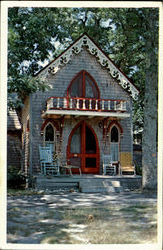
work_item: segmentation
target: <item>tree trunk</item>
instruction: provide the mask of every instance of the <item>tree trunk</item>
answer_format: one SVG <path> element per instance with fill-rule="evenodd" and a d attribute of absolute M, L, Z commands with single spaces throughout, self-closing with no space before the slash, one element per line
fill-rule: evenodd
<path fill-rule="evenodd" d="M 156 189 L 157 187 L 157 144 L 156 146 L 157 136 L 157 97 L 155 88 L 156 80 L 154 76 L 151 72 L 149 72 L 146 81 L 148 81 L 148 84 L 146 84 L 145 102 L 144 111 L 144 131 L 143 135 L 142 152 L 143 156 L 142 156 L 143 178 L 143 188 L 150 189 Z"/>
<path fill-rule="evenodd" d="M 146 57 L 147 61 L 146 70 L 146 82 L 145 91 L 144 114 L 144 128 L 142 146 L 142 167 L 143 179 L 142 181 L 143 189 L 150 189 L 157 190 L 157 97 L 158 83 L 157 60 L 157 53 L 155 50 L 155 44 L 157 41 L 157 34 L 155 38 L 154 34 L 157 33 L 157 29 L 155 30 L 156 20 L 150 12 L 151 16 L 147 16 L 149 21 L 148 24 L 149 25 L 148 34 L 149 35 L 146 40 Z"/>

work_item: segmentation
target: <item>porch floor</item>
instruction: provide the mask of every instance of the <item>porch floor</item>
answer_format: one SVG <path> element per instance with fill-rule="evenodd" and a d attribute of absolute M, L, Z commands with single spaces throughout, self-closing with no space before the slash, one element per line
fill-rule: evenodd
<path fill-rule="evenodd" d="M 106 192 L 117 192 L 128 191 L 138 189 L 142 188 L 141 187 L 142 176 L 135 176 L 128 175 L 122 176 L 118 176 L 94 175 L 82 174 L 82 176 L 78 175 L 68 176 L 70 175 L 52 176 L 35 175 L 36 184 L 36 188 L 44 190 L 44 189 L 55 190 L 59 189 L 61 190 L 64 188 L 68 190 L 77 190 L 81 192 L 89 193 Z"/>

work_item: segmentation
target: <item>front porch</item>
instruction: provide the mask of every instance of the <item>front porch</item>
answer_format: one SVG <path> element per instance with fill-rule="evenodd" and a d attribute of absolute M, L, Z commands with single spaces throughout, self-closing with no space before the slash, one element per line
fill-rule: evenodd
<path fill-rule="evenodd" d="M 78 191 L 84 193 L 102 193 L 121 192 L 141 189 L 141 187 L 142 177 L 137 175 L 135 176 L 128 175 L 124 176 L 113 176 L 95 175 L 83 174 L 82 176 L 78 175 L 69 176 L 62 175 L 64 176 L 46 176 L 38 175 L 34 177 L 35 179 L 35 187 L 40 190 L 61 191 L 67 191 L 71 192 Z"/>

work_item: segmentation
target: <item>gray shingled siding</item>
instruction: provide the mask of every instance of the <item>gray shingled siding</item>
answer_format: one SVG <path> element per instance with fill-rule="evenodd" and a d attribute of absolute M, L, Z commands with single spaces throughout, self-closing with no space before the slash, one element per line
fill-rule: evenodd
<path fill-rule="evenodd" d="M 100 91 L 100 98 L 109 99 L 122 99 L 127 100 L 127 112 L 132 113 L 132 106 L 131 98 L 127 92 L 110 76 L 106 69 L 101 66 L 98 62 L 95 57 L 91 55 L 84 49 L 79 55 L 74 55 L 72 59 L 68 64 L 64 66 L 54 75 L 49 74 L 47 80 L 54 87 L 49 91 L 44 93 L 40 92 L 31 95 L 32 100 L 31 105 L 31 113 L 32 121 L 30 125 L 32 134 L 30 140 L 32 144 L 31 158 L 30 163 L 32 163 L 34 172 L 39 171 L 40 167 L 39 162 L 39 156 L 38 145 L 42 143 L 43 138 L 40 133 L 42 125 L 44 121 L 41 117 L 41 113 L 46 107 L 46 101 L 48 97 L 53 96 L 58 96 L 62 97 L 66 96 L 67 88 L 72 79 L 76 74 L 82 70 L 85 70 L 90 73 L 97 83 Z M 132 152 L 132 121 L 130 117 L 125 119 L 121 119 L 119 122 L 123 128 L 123 136 L 121 139 L 121 146 L 120 150 L 124 152 Z M 77 124 L 77 120 L 75 121 L 67 119 L 64 124 L 63 137 L 63 141 L 64 141 L 62 150 L 65 157 L 66 157 L 66 153 L 68 137 L 73 127 Z M 103 149 L 102 141 L 103 131 L 99 126 L 99 121 L 89 120 L 89 122 L 95 131 L 99 141 L 100 152 L 100 156 L 102 155 Z M 101 165 L 102 163 L 102 156 L 101 159 Z"/>

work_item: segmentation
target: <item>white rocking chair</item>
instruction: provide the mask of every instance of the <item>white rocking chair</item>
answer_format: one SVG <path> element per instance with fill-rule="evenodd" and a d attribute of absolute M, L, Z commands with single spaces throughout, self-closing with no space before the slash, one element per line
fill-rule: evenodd
<path fill-rule="evenodd" d="M 103 174 L 106 175 L 111 175 L 115 176 L 116 174 L 116 167 L 114 164 L 113 166 L 112 157 L 111 155 L 103 155 Z"/>
<path fill-rule="evenodd" d="M 39 146 L 40 160 L 41 168 L 41 172 L 42 170 L 43 175 L 50 175 L 48 174 L 55 175 L 60 175 L 59 169 L 59 165 L 57 161 L 54 162 L 53 157 L 52 151 L 50 147 L 45 147 Z"/>

